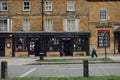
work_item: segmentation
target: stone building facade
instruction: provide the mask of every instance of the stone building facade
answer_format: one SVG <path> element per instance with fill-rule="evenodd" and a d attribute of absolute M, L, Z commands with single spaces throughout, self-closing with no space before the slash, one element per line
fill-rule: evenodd
<path fill-rule="evenodd" d="M 0 56 L 25 56 L 34 55 L 38 57 L 39 53 L 44 53 L 45 56 L 79 56 L 84 55 L 86 56 L 91 55 L 92 46 L 93 42 L 97 47 L 97 51 L 98 55 L 104 54 L 105 53 L 110 54 L 119 53 L 120 51 L 119 31 L 120 23 L 119 11 L 120 11 L 119 7 L 120 1 L 114 0 L 116 1 L 110 0 L 78 0 L 5 0 L 7 1 L 0 0 L 0 42 L 1 46 L 0 51 Z"/>

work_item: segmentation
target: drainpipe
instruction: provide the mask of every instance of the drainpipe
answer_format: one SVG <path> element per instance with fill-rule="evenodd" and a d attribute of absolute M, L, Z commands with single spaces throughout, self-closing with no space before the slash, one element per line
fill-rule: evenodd
<path fill-rule="evenodd" d="M 42 0 L 41 4 L 42 2 L 42 31 L 44 31 L 44 1 Z"/>

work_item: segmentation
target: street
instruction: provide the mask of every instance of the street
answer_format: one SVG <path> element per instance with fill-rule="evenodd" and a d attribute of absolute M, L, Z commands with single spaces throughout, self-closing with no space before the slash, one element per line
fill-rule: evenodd
<path fill-rule="evenodd" d="M 8 77 L 27 77 L 31 76 L 32 77 L 57 77 L 72 76 L 83 76 L 83 64 L 58 64 L 56 65 L 9 65 L 8 68 Z M 120 76 L 120 64 L 118 63 L 105 63 L 107 64 L 103 63 L 104 64 L 100 63 L 98 64 L 89 64 L 89 75 L 92 76 L 103 76 L 112 75 L 116 75 Z"/>

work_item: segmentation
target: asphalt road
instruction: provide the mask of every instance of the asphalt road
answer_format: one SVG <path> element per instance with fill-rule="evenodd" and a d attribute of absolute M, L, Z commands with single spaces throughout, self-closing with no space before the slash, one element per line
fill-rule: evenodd
<path fill-rule="evenodd" d="M 42 77 L 56 77 L 71 76 L 83 76 L 83 64 L 58 64 L 56 65 L 9 65 L 8 68 L 8 77 L 26 77 L 30 76 L 35 77 L 37 76 Z M 89 64 L 89 75 L 92 76 L 103 76 L 112 75 L 116 75 L 120 76 L 120 63 L 108 63 L 106 64 Z M 1 76 L 1 72 L 0 74 Z"/>

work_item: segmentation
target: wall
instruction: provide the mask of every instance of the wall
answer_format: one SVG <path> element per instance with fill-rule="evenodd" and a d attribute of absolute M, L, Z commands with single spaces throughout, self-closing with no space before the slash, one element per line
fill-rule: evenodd
<path fill-rule="evenodd" d="M 97 31 L 100 30 L 110 30 L 110 47 L 106 49 L 108 54 L 113 54 L 114 52 L 114 24 L 120 24 L 120 14 L 117 13 L 120 13 L 120 7 L 119 9 L 120 2 L 108 1 L 110 2 L 105 1 L 107 2 L 103 1 L 104 2 L 98 2 L 92 1 L 94 2 L 88 2 L 89 6 L 89 30 L 91 31 L 90 46 L 90 51 L 92 47 L 92 43 L 96 43 L 96 45 L 98 44 L 97 41 L 98 41 L 97 38 L 98 34 L 97 36 Z M 109 28 L 96 28 L 97 24 L 97 23 L 101 22 L 99 18 L 100 14 L 100 8 L 107 8 L 107 12 L 108 20 L 104 22 L 109 22 L 111 27 Z M 105 52 L 105 48 L 98 48 L 97 46 L 97 52 L 100 54 L 104 54 Z"/>
<path fill-rule="evenodd" d="M 5 41 L 5 56 L 10 57 L 12 56 L 12 39 L 10 38 L 6 38 Z M 9 42 L 10 46 L 8 48 L 7 45 Z"/>

